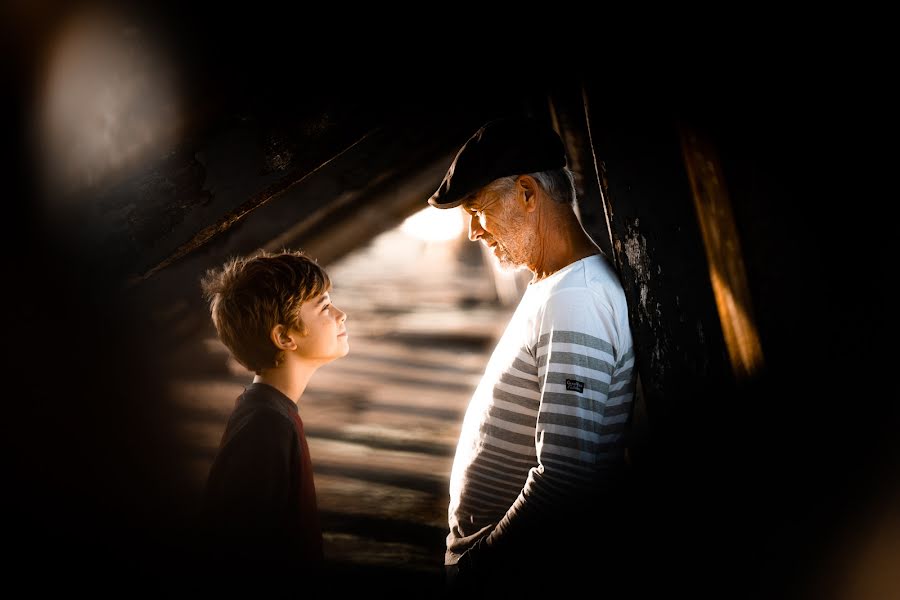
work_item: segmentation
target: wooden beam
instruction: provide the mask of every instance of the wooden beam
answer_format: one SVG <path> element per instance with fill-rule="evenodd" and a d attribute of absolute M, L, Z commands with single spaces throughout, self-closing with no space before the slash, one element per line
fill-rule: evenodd
<path fill-rule="evenodd" d="M 696 130 L 682 125 L 681 136 L 683 153 L 709 266 L 709 271 L 725 341 L 733 371 L 738 380 L 755 376 L 764 366 L 763 352 L 753 313 L 750 293 L 738 234 L 724 177 L 717 153 L 711 141 Z"/>

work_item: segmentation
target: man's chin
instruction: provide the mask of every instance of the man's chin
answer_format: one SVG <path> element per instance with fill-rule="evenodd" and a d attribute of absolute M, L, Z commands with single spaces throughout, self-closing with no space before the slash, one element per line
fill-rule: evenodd
<path fill-rule="evenodd" d="M 498 258 L 499 267 L 504 271 L 512 272 L 527 268 L 527 266 L 523 264 L 515 262 L 507 258 Z"/>

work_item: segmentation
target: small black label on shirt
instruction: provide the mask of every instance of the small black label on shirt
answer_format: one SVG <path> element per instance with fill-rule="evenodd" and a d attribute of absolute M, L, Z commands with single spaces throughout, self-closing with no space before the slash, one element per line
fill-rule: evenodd
<path fill-rule="evenodd" d="M 584 383 L 571 379 L 566 379 L 566 389 L 570 391 L 576 391 L 582 394 L 584 387 Z"/>

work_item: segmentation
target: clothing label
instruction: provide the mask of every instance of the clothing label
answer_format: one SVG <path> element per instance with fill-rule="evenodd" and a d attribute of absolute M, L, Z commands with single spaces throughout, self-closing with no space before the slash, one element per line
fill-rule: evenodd
<path fill-rule="evenodd" d="M 582 394 L 584 387 L 584 383 L 576 380 L 570 379 L 566 379 L 566 389 L 570 391 L 576 391 Z"/>

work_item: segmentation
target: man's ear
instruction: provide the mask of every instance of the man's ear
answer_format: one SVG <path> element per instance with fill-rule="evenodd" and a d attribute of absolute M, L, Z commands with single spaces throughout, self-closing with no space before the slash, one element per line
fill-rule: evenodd
<path fill-rule="evenodd" d="M 520 175 L 516 181 L 516 197 L 527 213 L 533 212 L 536 208 L 537 204 L 537 197 L 538 185 L 535 179 L 529 175 Z"/>
<path fill-rule="evenodd" d="M 270 333 L 270 338 L 276 347 L 282 350 L 294 350 L 297 348 L 297 344 L 290 330 L 281 324 L 278 324 L 273 327 Z"/>

